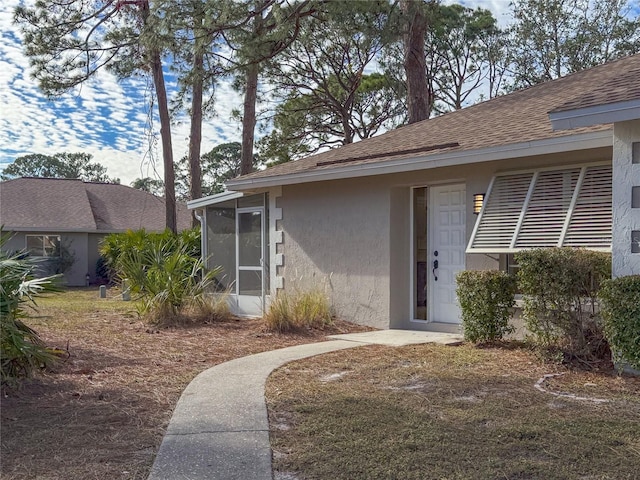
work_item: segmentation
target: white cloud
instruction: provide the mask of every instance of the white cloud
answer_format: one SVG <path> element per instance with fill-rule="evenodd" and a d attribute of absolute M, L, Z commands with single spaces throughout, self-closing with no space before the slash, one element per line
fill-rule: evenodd
<path fill-rule="evenodd" d="M 108 72 L 102 71 L 91 81 L 53 101 L 48 101 L 39 90 L 36 81 L 30 77 L 29 60 L 23 55 L 17 26 L 12 23 L 13 12 L 21 0 L 4 0 L 0 6 L 0 161 L 0 169 L 20 156 L 32 153 L 51 154 L 64 151 L 82 151 L 93 154 L 95 160 L 107 167 L 110 176 L 119 177 L 124 184 L 130 184 L 137 176 L 162 176 L 162 163 L 159 156 L 160 146 L 149 147 L 149 102 L 151 93 L 146 78 L 136 78 L 121 82 Z M 231 110 L 241 103 L 240 97 L 224 82 L 220 88 L 220 100 L 216 103 L 217 116 L 203 124 L 202 152 L 208 151 L 219 143 L 240 139 L 239 125 L 231 119 Z M 187 154 L 189 133 L 188 120 L 172 126 L 174 157 L 178 159 Z M 151 134 L 159 140 L 159 121 L 154 111 Z M 169 82 L 168 88 L 171 92 L 176 87 Z"/>

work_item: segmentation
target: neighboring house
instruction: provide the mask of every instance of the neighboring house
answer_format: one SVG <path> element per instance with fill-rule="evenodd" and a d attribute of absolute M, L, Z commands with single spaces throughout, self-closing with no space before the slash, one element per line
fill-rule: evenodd
<path fill-rule="evenodd" d="M 455 290 L 455 274 L 464 269 L 513 269 L 513 252 L 532 247 L 572 246 L 612 252 L 614 276 L 640 273 L 640 55 L 635 55 L 389 132 L 379 136 L 228 181 L 229 192 L 188 202 L 202 217 L 205 252 L 210 265 L 222 265 L 226 273 L 219 281 L 229 288 L 236 313 L 257 316 L 278 291 L 292 292 L 317 287 L 325 289 L 340 318 L 380 328 L 458 330 L 460 322 Z"/>
<path fill-rule="evenodd" d="M 85 286 L 87 273 L 91 282 L 96 282 L 96 264 L 99 257 L 98 248 L 100 240 L 107 234 L 142 229 L 159 232 L 165 230 L 165 205 L 164 200 L 149 193 L 118 184 L 94 183 L 71 179 L 35 178 L 18 178 L 0 183 L 0 221 L 3 231 L 14 234 L 3 249 L 10 251 L 28 250 L 32 255 L 45 258 L 50 264 L 56 261 L 62 249 L 66 249 L 73 257 L 74 263 L 65 274 L 65 281 L 70 286 Z M 178 204 L 178 225 L 180 230 L 190 228 L 191 217 L 185 205 Z"/>

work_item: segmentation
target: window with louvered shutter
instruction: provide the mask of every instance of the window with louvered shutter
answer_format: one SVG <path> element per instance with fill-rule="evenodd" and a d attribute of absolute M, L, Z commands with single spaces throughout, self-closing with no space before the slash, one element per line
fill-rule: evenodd
<path fill-rule="evenodd" d="M 597 249 L 610 249 L 612 233 L 612 168 L 607 166 L 586 168 L 584 177 L 575 206 L 571 214 L 566 235 L 563 242 L 564 246 L 583 247 Z"/>
<path fill-rule="evenodd" d="M 471 248 L 494 251 L 498 249 L 509 249 L 526 199 L 529 186 L 533 177 L 533 172 L 518 175 L 494 177 L 485 200 L 485 205 L 481 216 L 482 222 L 479 222 L 471 240 Z"/>
<path fill-rule="evenodd" d="M 549 169 L 526 173 L 505 174 L 494 177 L 486 196 L 485 206 L 478 219 L 467 249 L 467 253 L 508 253 L 530 248 L 565 246 L 580 247 L 599 250 L 610 250 L 612 217 L 612 170 L 610 165 L 598 165 L 560 169 Z"/>

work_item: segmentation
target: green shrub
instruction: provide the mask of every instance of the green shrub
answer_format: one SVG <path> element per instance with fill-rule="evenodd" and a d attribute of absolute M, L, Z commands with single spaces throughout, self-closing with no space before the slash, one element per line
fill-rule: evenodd
<path fill-rule="evenodd" d="M 604 337 L 602 320 L 597 307 L 597 296 L 601 283 L 610 277 L 611 263 L 609 254 L 573 248 L 549 248 L 522 251 L 514 255 L 519 266 L 518 277 L 519 286 L 524 296 L 523 317 L 536 342 L 546 348 L 559 348 L 569 356 L 586 361 L 605 359 L 609 354 L 608 345 Z"/>
<path fill-rule="evenodd" d="M 176 235 L 167 229 L 161 233 L 149 233 L 143 229 L 134 231 L 130 230 L 124 233 L 107 235 L 100 244 L 100 252 L 106 266 L 116 278 L 123 279 L 122 270 L 119 261 L 122 253 L 134 250 L 143 251 L 149 249 L 175 250 L 179 248 L 186 254 L 195 258 L 199 258 L 201 253 L 200 228 L 199 227 L 183 231 Z"/>
<path fill-rule="evenodd" d="M 1 250 L 8 237 L 0 235 L 0 376 L 2 383 L 10 383 L 21 377 L 28 377 L 36 370 L 47 366 L 54 362 L 56 357 L 44 344 L 36 332 L 22 321 L 27 317 L 28 308 L 34 309 L 36 297 L 45 293 L 59 290 L 53 282 L 56 277 L 34 278 L 35 273 L 38 267 L 38 261 L 22 252 L 10 255 Z"/>
<path fill-rule="evenodd" d="M 214 309 L 221 315 L 222 304 L 213 305 L 206 293 L 211 290 L 214 277 L 220 273 L 220 269 L 213 269 L 204 273 L 202 260 L 200 256 L 200 231 L 196 228 L 176 234 L 166 231 L 162 233 L 151 233 L 141 230 L 109 235 L 103 239 L 100 250 L 107 267 L 113 271 L 119 280 L 127 279 L 130 291 L 140 302 L 138 309 L 140 314 L 153 323 L 168 325 L 188 320 L 212 318 Z"/>
<path fill-rule="evenodd" d="M 264 320 L 268 329 L 273 331 L 284 332 L 307 328 L 317 328 L 321 329 L 333 323 L 333 319 L 329 302 L 325 293 L 318 289 L 309 291 L 292 293 L 279 292 L 275 299 L 272 301 L 268 311 L 264 316 Z"/>
<path fill-rule="evenodd" d="M 514 278 L 506 273 L 497 270 L 477 271 L 468 270 L 460 272 L 456 277 L 457 287 L 457 294 L 461 310 L 465 339 L 474 343 L 495 341 L 502 339 L 504 335 L 511 333 L 515 330 L 509 323 L 515 301 L 516 282 Z"/>
<path fill-rule="evenodd" d="M 107 265 L 107 262 L 103 256 L 100 256 L 96 263 L 96 279 L 97 283 L 102 284 L 106 284 L 110 285 L 114 284 L 116 279 L 116 275 L 113 269 Z"/>
<path fill-rule="evenodd" d="M 605 281 L 599 293 L 602 303 L 601 308 L 605 323 L 605 335 L 616 355 L 636 369 L 640 369 L 640 275 L 634 275 Z"/>
<path fill-rule="evenodd" d="M 190 307 L 204 304 L 204 298 L 212 285 L 214 277 L 220 273 L 220 269 L 214 269 L 203 272 L 203 262 L 201 258 L 193 256 L 193 250 L 189 244 L 170 241 L 165 243 L 152 241 L 143 248 L 134 248 L 122 251 L 118 259 L 119 276 L 128 280 L 131 291 L 140 300 L 139 313 L 153 323 L 167 325 L 174 324 L 186 319 L 185 312 Z"/>

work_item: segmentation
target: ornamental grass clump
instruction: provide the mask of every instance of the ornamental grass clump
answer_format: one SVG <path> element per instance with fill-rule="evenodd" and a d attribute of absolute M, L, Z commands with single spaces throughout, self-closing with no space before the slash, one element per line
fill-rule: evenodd
<path fill-rule="evenodd" d="M 562 352 L 566 360 L 577 360 L 584 365 L 595 364 L 610 359 L 610 350 L 604 334 L 602 317 L 600 313 L 597 298 L 602 282 L 611 277 L 611 260 L 609 254 L 574 248 L 546 248 L 527 250 L 516 253 L 515 257 L 519 266 L 518 281 L 524 300 L 523 317 L 535 343 L 543 349 Z"/>
<path fill-rule="evenodd" d="M 504 336 L 514 331 L 514 327 L 509 324 L 515 302 L 516 283 L 514 278 L 506 273 L 497 270 L 477 271 L 469 270 L 460 272 L 456 277 L 457 287 L 457 294 L 461 310 L 465 339 L 475 343 L 493 342 L 501 340 Z"/>
<path fill-rule="evenodd" d="M 640 370 L 640 275 L 634 275 L 614 279 L 603 282 L 599 295 L 601 302 L 601 309 L 604 320 L 605 334 L 613 351 L 615 362 L 621 364 L 628 363 L 632 368 Z"/>
<path fill-rule="evenodd" d="M 0 248 L 0 378 L 2 383 L 13 383 L 22 377 L 28 377 L 38 370 L 46 367 L 53 363 L 57 358 L 53 351 L 47 348 L 36 331 L 29 327 L 24 321 L 28 316 L 30 310 L 35 310 L 37 297 L 48 292 L 60 291 L 54 282 L 59 276 L 40 278 L 34 278 L 39 265 L 38 261 L 22 252 L 10 255 Z M 4 235 L 0 235 L 0 247 L 9 239 Z"/>
<path fill-rule="evenodd" d="M 291 293 L 280 292 L 272 302 L 264 318 L 267 329 L 279 332 L 286 332 L 310 328 L 321 329 L 334 323 L 330 304 L 326 294 L 318 289 L 308 291 Z"/>

